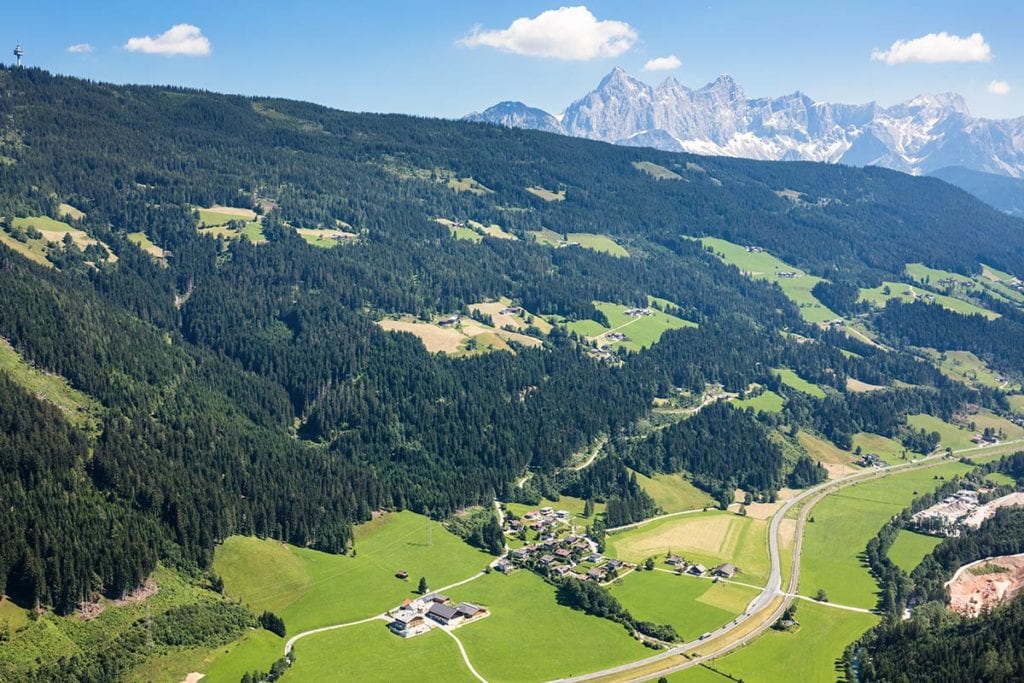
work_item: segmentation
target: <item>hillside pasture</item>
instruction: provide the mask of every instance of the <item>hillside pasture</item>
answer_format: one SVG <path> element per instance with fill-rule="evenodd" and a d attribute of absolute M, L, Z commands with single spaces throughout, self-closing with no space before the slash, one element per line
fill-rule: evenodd
<path fill-rule="evenodd" d="M 855 451 L 859 446 L 863 454 L 872 453 L 879 455 L 884 462 L 890 465 L 897 464 L 905 461 L 903 456 L 905 451 L 908 458 L 914 456 L 898 441 L 881 435 L 865 432 L 860 432 L 853 435 L 851 442 Z"/>
<path fill-rule="evenodd" d="M 66 217 L 76 221 L 84 218 L 86 214 L 84 212 L 70 204 L 66 203 L 59 203 L 57 214 L 61 217 Z"/>
<path fill-rule="evenodd" d="M 924 290 L 917 286 L 896 282 L 887 281 L 878 287 L 867 289 L 862 289 L 858 301 L 868 302 L 877 307 L 884 307 L 890 301 L 897 299 L 907 303 L 918 301 L 939 305 L 949 310 L 966 315 L 979 314 L 991 319 L 999 318 L 999 314 L 964 299 Z"/>
<path fill-rule="evenodd" d="M 45 257 L 50 250 L 49 243 L 61 244 L 68 234 L 76 246 L 83 250 L 92 245 L 102 245 L 108 252 L 105 262 L 114 263 L 119 259 L 109 245 L 66 223 L 44 216 L 14 217 L 11 222 L 12 229 L 27 232 L 32 228 L 39 232 L 40 237 L 23 241 L 15 239 L 8 234 L 0 232 L 4 242 L 30 259 L 46 265 L 50 265 Z"/>
<path fill-rule="evenodd" d="M 808 322 L 821 323 L 837 319 L 841 317 L 816 299 L 810 290 L 823 279 L 810 275 L 762 250 L 749 250 L 745 247 L 719 238 L 703 237 L 699 241 L 719 258 L 725 262 L 736 266 L 747 276 L 777 283 L 789 299 L 798 307 L 803 318 Z"/>
<path fill-rule="evenodd" d="M 636 162 L 632 162 L 632 166 L 639 171 L 643 172 L 658 180 L 685 180 L 681 175 L 663 166 L 647 161 L 640 161 Z"/>
<path fill-rule="evenodd" d="M 787 386 L 817 398 L 825 398 L 825 392 L 820 386 L 802 378 L 793 370 L 786 368 L 777 368 L 772 371 L 781 379 L 782 383 Z"/>
<path fill-rule="evenodd" d="M 753 397 L 742 399 L 735 398 L 731 400 L 732 405 L 738 409 L 743 410 L 751 407 L 756 414 L 761 412 L 778 413 L 782 411 L 785 401 L 781 395 L 769 390 L 764 390 L 758 395 Z"/>
<path fill-rule="evenodd" d="M 436 322 L 426 322 L 407 316 L 396 319 L 389 318 L 378 321 L 377 324 L 386 331 L 410 333 L 420 339 L 429 352 L 461 356 L 499 350 L 504 351 L 512 351 L 509 342 L 536 347 L 542 344 L 541 340 L 521 333 L 508 331 L 491 327 L 470 318 L 464 318 L 459 324 L 443 327 Z"/>
<path fill-rule="evenodd" d="M 737 578 L 745 583 L 762 584 L 767 580 L 769 561 L 767 549 L 767 522 L 718 510 L 713 510 L 655 520 L 639 526 L 610 534 L 605 542 L 608 554 L 630 562 L 642 562 L 649 557 L 663 557 L 669 552 L 681 555 L 688 561 L 700 563 L 710 567 L 726 562 L 734 563 L 742 572 Z"/>
<path fill-rule="evenodd" d="M 357 237 L 354 233 L 338 229 L 326 229 L 296 228 L 296 232 L 308 243 L 313 246 L 328 249 L 338 246 Z"/>
<path fill-rule="evenodd" d="M 166 252 L 160 247 L 151 241 L 145 232 L 134 232 L 125 234 L 127 239 L 154 258 L 158 260 L 162 260 L 166 258 Z"/>
<path fill-rule="evenodd" d="M 706 492 L 694 486 L 692 482 L 681 474 L 666 474 L 658 473 L 648 477 L 636 471 L 637 480 L 640 486 L 655 502 L 664 513 L 671 513 L 717 506 L 716 501 Z"/>
<path fill-rule="evenodd" d="M 503 297 L 497 301 L 476 303 L 469 306 L 471 311 L 477 311 L 489 316 L 493 321 L 496 328 L 512 327 L 521 331 L 532 325 L 545 334 L 549 333 L 553 327 L 547 320 L 524 309 L 518 314 L 501 312 L 507 308 L 514 305 L 511 300 Z"/>
<path fill-rule="evenodd" d="M 995 370 L 989 367 L 986 363 L 971 352 L 955 350 L 942 352 L 931 348 L 925 348 L 919 351 L 932 362 L 945 375 L 974 387 L 1000 388 L 1007 391 L 1020 390 L 1020 382 L 1012 382 Z"/>
<path fill-rule="evenodd" d="M 576 232 L 563 234 L 547 228 L 537 231 L 532 231 L 528 233 L 535 241 L 541 244 L 558 248 L 577 246 L 619 257 L 629 257 L 629 252 L 610 237 L 606 235 L 591 233 Z"/>
<path fill-rule="evenodd" d="M 566 190 L 562 189 L 556 192 L 545 188 L 541 186 L 532 186 L 525 188 L 528 193 L 547 202 L 557 202 L 564 201 L 566 197 Z"/>
<path fill-rule="evenodd" d="M 927 433 L 938 432 L 941 439 L 939 443 L 939 448 L 951 448 L 955 450 L 970 448 L 974 445 L 970 440 L 974 433 L 964 427 L 948 423 L 936 417 L 925 414 L 908 415 L 907 421 L 908 425 L 916 430 L 924 429 Z"/>

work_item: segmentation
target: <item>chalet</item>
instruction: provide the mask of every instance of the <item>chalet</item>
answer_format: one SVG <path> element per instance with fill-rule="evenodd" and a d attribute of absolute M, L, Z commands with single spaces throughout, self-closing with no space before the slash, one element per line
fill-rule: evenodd
<path fill-rule="evenodd" d="M 558 548 L 554 554 L 560 559 L 566 559 L 571 557 L 571 551 L 565 548 Z"/>
<path fill-rule="evenodd" d="M 706 567 L 700 564 L 694 564 L 689 568 L 688 573 L 695 576 L 701 576 L 705 574 L 707 570 Z"/>
<path fill-rule="evenodd" d="M 539 562 L 544 565 L 548 565 L 555 561 L 555 557 L 549 554 L 545 554 L 539 558 Z"/>
<path fill-rule="evenodd" d="M 547 516 L 552 515 L 554 511 L 552 507 L 544 507 L 540 509 L 540 513 L 543 515 Z"/>
<path fill-rule="evenodd" d="M 676 555 L 672 555 L 666 558 L 665 563 L 671 566 L 677 567 L 682 564 L 686 564 L 683 558 Z"/>
<path fill-rule="evenodd" d="M 863 467 L 884 467 L 885 463 L 879 455 L 875 453 L 865 453 L 857 462 L 857 464 Z"/>
<path fill-rule="evenodd" d="M 607 562 L 606 567 L 610 569 L 620 569 L 623 565 L 623 561 L 616 559 L 611 559 Z"/>
<path fill-rule="evenodd" d="M 530 556 L 532 549 L 527 547 L 522 548 L 518 548 L 513 550 L 511 554 L 514 559 L 522 560 L 527 558 Z"/>
<path fill-rule="evenodd" d="M 509 315 L 518 315 L 522 312 L 522 308 L 518 306 L 509 306 L 501 309 L 500 314 Z"/>
<path fill-rule="evenodd" d="M 587 572 L 587 578 L 599 582 L 604 580 L 606 573 L 604 569 L 595 567 L 591 569 Z"/>
<path fill-rule="evenodd" d="M 585 561 L 591 563 L 597 563 L 601 561 L 602 557 L 600 553 L 595 552 L 585 558 Z"/>
<path fill-rule="evenodd" d="M 439 320 L 437 324 L 441 327 L 446 327 L 453 326 L 459 324 L 461 320 L 461 316 L 456 314 Z"/>
<path fill-rule="evenodd" d="M 568 565 L 557 565 L 551 568 L 551 572 L 555 574 L 560 576 L 564 576 L 571 571 L 571 567 Z"/>
<path fill-rule="evenodd" d="M 447 605 L 438 603 L 431 606 L 427 612 L 427 616 L 437 622 L 443 625 L 450 625 L 459 621 L 463 618 L 457 608 Z"/>
<path fill-rule="evenodd" d="M 555 513 L 555 516 L 560 520 L 566 520 L 569 518 L 570 514 L 567 510 L 560 510 Z"/>
<path fill-rule="evenodd" d="M 423 600 L 425 603 L 429 603 L 442 604 L 449 602 L 449 597 L 439 593 L 433 593 L 424 597 Z"/>
<path fill-rule="evenodd" d="M 388 625 L 390 630 L 396 634 L 403 637 L 410 637 L 418 634 L 424 631 L 428 628 L 426 621 L 421 613 L 408 607 L 404 607 L 396 611 L 392 616 L 393 620 Z"/>
<path fill-rule="evenodd" d="M 712 574 L 717 577 L 726 578 L 726 579 L 731 578 L 739 571 L 737 567 L 730 563 L 724 563 L 712 569 Z"/>
<path fill-rule="evenodd" d="M 500 559 L 495 563 L 494 568 L 497 571 L 503 574 L 508 574 L 512 572 L 514 568 L 512 562 L 506 559 Z"/>

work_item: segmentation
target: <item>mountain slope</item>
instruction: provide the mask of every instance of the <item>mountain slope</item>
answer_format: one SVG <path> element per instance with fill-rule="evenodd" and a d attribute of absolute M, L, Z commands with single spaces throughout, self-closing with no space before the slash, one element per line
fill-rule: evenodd
<path fill-rule="evenodd" d="M 887 109 L 876 104 L 851 105 L 816 102 L 800 92 L 776 98 L 748 99 L 740 85 L 725 75 L 699 89 L 689 89 L 671 77 L 653 87 L 616 68 L 591 92 L 568 106 L 560 118 L 535 109 L 510 124 L 506 111 L 524 110 L 526 105 L 506 102 L 473 116 L 471 120 L 534 128 L 625 145 L 641 144 L 665 150 L 769 160 L 801 160 L 860 165 L 877 165 L 913 174 L 926 174 L 951 165 L 1014 178 L 1024 176 L 1024 118 L 1000 121 L 972 118 L 961 96 L 950 93 L 918 97 Z"/>

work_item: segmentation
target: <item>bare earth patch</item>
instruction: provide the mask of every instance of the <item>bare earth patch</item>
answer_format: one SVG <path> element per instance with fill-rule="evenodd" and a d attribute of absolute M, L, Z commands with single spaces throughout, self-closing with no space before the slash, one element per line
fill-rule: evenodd
<path fill-rule="evenodd" d="M 960 567 L 952 579 L 946 585 L 950 595 L 950 609 L 966 616 L 974 617 L 1014 597 L 1024 585 L 1024 554 L 1019 554 L 982 560 Z"/>

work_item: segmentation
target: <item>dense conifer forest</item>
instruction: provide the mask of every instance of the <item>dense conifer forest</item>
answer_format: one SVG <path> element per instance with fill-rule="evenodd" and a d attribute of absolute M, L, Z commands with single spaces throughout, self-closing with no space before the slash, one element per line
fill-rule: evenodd
<path fill-rule="evenodd" d="M 518 497 L 514 482 L 527 470 L 556 490 L 608 500 L 608 524 L 647 517 L 655 508 L 625 467 L 649 473 L 685 471 L 718 496 L 737 484 L 768 495 L 788 481 L 806 486 L 821 477 L 820 468 L 786 459 L 767 431 L 781 424 L 818 431 L 843 447 L 858 430 L 898 436 L 906 414 L 925 412 L 947 417 L 967 403 L 1006 405 L 999 390 L 970 390 L 908 354 L 808 324 L 778 286 L 746 277 L 689 238 L 708 235 L 761 246 L 816 275 L 868 287 L 898 276 L 909 261 L 971 274 L 982 263 L 1024 274 L 1022 225 L 942 182 L 876 169 L 705 158 L 685 182 L 659 182 L 632 168 L 641 159 L 676 168 L 696 158 L 477 124 L 335 111 L 305 103 L 154 87 L 113 86 L 51 75 L 39 69 L 2 69 L 0 78 L 0 228 L 32 215 L 64 220 L 110 248 L 118 260 L 106 261 L 99 247 L 60 246 L 39 264 L 0 244 L 0 333 L 27 364 L 62 377 L 103 406 L 96 430 L 83 429 L 0 373 L 0 589 L 26 605 L 48 605 L 65 614 L 91 595 L 120 596 L 162 562 L 193 571 L 208 568 L 216 544 L 230 534 L 257 534 L 337 553 L 350 547 L 352 527 L 378 509 L 410 509 L 441 518 L 467 506 Z M 505 296 L 545 319 L 602 320 L 594 301 L 645 306 L 649 295 L 670 301 L 695 326 L 666 332 L 657 344 L 608 364 L 594 358 L 576 336 L 557 325 L 540 346 L 458 357 L 429 353 L 415 336 L 384 331 L 374 322 L 387 313 L 427 318 Z M 651 437 L 635 433 L 656 398 L 715 385 L 740 393 L 756 382 L 788 399 L 781 415 L 746 413 L 718 404 Z M 255 209 L 262 215 L 263 243 L 200 234 L 194 210 L 216 204 Z M 1015 366 L 1013 315 L 995 322 L 959 321 L 966 342 Z M 623 258 L 575 246 L 555 249 L 532 241 L 527 230 L 609 234 L 631 254 Z M 495 223 L 521 239 L 456 240 L 435 218 Z M 558 475 L 568 460 L 604 435 L 617 452 L 577 478 Z M 308 245 L 293 228 L 335 228 L 341 224 L 357 238 L 329 250 Z M 879 326 L 897 342 L 909 338 L 917 308 L 886 309 Z M 771 369 L 785 366 L 828 390 L 824 399 L 781 386 Z M 847 392 L 849 378 L 905 388 L 866 394 Z M 566 201 L 547 202 L 526 191 L 531 185 L 566 190 Z M 141 232 L 166 254 L 155 260 L 127 237 Z M 448 181 L 471 177 L 485 189 L 458 191 Z M 806 195 L 798 205 L 776 193 L 788 188 Z M 496 540 L 482 528 L 481 545 Z M 62 203 L 85 213 L 70 217 Z"/>

